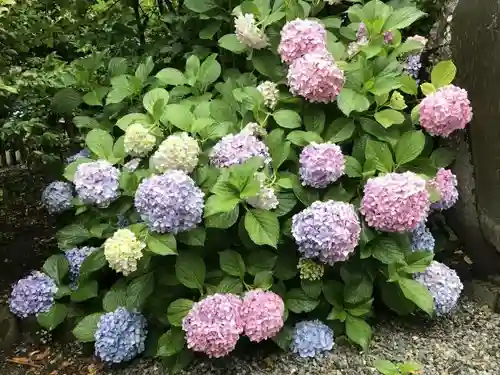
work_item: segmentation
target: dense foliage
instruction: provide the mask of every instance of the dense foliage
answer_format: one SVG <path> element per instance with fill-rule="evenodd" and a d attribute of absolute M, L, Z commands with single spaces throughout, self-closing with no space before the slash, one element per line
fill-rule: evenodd
<path fill-rule="evenodd" d="M 185 0 L 181 11 L 191 23 L 204 25 L 193 42 L 205 40 L 203 47 L 188 55 L 181 67 L 174 59 L 167 68 L 150 55 L 137 64 L 123 58 L 109 59 L 106 73 L 100 60 L 89 60 L 100 73 L 98 86 L 66 87 L 55 96 L 52 104 L 68 114 L 78 112 L 73 121 L 85 135 L 86 149 L 68 160 L 63 181 L 49 185 L 42 200 L 49 210 L 75 218 L 57 233 L 61 253 L 49 257 L 42 269 L 15 284 L 10 301 L 11 310 L 19 316 L 36 315 L 40 325 L 52 330 L 67 319 L 75 323 L 74 336 L 82 342 L 95 342 L 95 352 L 104 362 L 119 363 L 144 352 L 164 359 L 174 370 L 184 367 L 192 356 L 190 349 L 218 358 L 230 353 L 243 335 L 254 343 L 268 339 L 306 358 L 334 348 L 334 336 L 344 335 L 366 350 L 372 335 L 371 323 L 376 305 L 384 305 L 401 315 L 423 312 L 430 316 L 450 314 L 456 305 L 463 286 L 453 270 L 433 260 L 434 239 L 425 224 L 428 216 L 452 206 L 458 198 L 455 176 L 445 168 L 453 162 L 453 153 L 431 136 L 445 137 L 467 125 L 473 115 L 465 91 L 452 85 L 456 70 L 451 60 L 439 63 L 432 71 L 431 82 L 417 82 L 408 60 L 422 52 L 426 39 L 418 36 L 406 37 L 401 32 L 426 14 L 407 2 L 352 4 L 343 19 L 335 15 L 337 1 L 243 1 L 233 9 L 223 1 Z"/>

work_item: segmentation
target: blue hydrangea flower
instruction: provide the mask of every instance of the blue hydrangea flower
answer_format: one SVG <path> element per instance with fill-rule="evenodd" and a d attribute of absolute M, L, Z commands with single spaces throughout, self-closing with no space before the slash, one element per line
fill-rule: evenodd
<path fill-rule="evenodd" d="M 54 281 L 48 276 L 38 271 L 34 271 L 28 276 L 20 280 L 14 285 L 9 301 L 10 311 L 19 317 L 23 318 L 50 310 L 54 302 L 54 296 L 57 292 L 58 289 Z"/>
<path fill-rule="evenodd" d="M 81 158 L 90 158 L 91 156 L 91 154 L 89 150 L 85 148 L 84 148 L 77 153 L 71 156 L 66 159 L 66 164 L 69 164 Z"/>
<path fill-rule="evenodd" d="M 296 324 L 292 336 L 291 351 L 303 358 L 314 357 L 332 349 L 334 345 L 334 338 L 332 329 L 318 320 L 311 321 L 303 321 Z"/>
<path fill-rule="evenodd" d="M 405 67 L 405 71 L 411 76 L 416 79 L 418 78 L 419 73 L 422 66 L 421 61 L 421 55 L 419 54 L 413 54 L 408 56 L 404 65 Z"/>
<path fill-rule="evenodd" d="M 173 233 L 175 234 L 192 229 L 201 222 L 204 206 L 204 195 L 200 188 L 196 186 L 194 181 L 184 172 L 177 170 L 170 170 L 162 175 L 150 177 L 143 180 L 136 191 L 134 204 L 143 221 L 146 223 L 151 230 L 162 233 Z"/>
<path fill-rule="evenodd" d="M 80 248 L 74 248 L 66 251 L 65 255 L 69 263 L 69 270 L 70 286 L 75 290 L 77 286 L 77 281 L 79 277 L 80 273 L 80 268 L 85 259 L 92 253 L 99 248 L 85 246 Z"/>
<path fill-rule="evenodd" d="M 86 204 L 94 204 L 102 208 L 108 207 L 119 195 L 119 185 L 120 171 L 110 163 L 104 160 L 97 160 L 99 161 L 81 164 L 77 167 L 73 180 L 78 197 Z"/>
<path fill-rule="evenodd" d="M 431 232 L 426 225 L 424 220 L 418 226 L 412 233 L 412 237 L 411 251 L 429 251 L 434 252 L 435 240 Z"/>
<path fill-rule="evenodd" d="M 114 312 L 107 313 L 101 316 L 94 336 L 95 340 L 95 354 L 103 361 L 109 363 L 119 363 L 129 361 L 144 351 L 145 347 L 145 341 L 147 334 L 147 323 L 145 318 L 139 313 L 131 312 L 122 307 L 118 307 Z"/>
<path fill-rule="evenodd" d="M 53 214 L 62 212 L 72 208 L 73 190 L 71 184 L 66 182 L 60 181 L 54 181 L 47 185 L 42 194 L 42 204 L 46 207 L 49 212 Z"/>
<path fill-rule="evenodd" d="M 455 310 L 461 293 L 463 289 L 463 285 L 456 271 L 437 261 L 433 261 L 425 271 L 414 275 L 415 280 L 424 285 L 429 291 L 433 298 L 436 315 L 440 316 L 448 314 Z"/>

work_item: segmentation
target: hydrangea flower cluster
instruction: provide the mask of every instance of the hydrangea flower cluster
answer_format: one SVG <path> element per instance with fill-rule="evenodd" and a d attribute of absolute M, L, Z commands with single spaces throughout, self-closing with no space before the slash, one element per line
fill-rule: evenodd
<path fill-rule="evenodd" d="M 448 314 L 454 311 L 461 293 L 463 289 L 463 285 L 459 277 L 454 270 L 443 264 L 436 261 L 433 261 L 425 271 L 414 275 L 415 280 L 419 282 L 428 289 L 433 298 L 436 315 L 440 316 Z"/>
<path fill-rule="evenodd" d="M 118 307 L 115 311 L 104 314 L 100 317 L 94 337 L 95 339 L 95 354 L 103 361 L 107 363 L 119 363 L 129 361 L 141 353 L 145 350 L 145 342 L 147 334 L 147 322 L 144 316 L 139 313 L 129 311 L 122 307 Z"/>
<path fill-rule="evenodd" d="M 94 204 L 102 208 L 108 207 L 110 203 L 114 201 L 119 195 L 119 185 L 120 171 L 110 163 L 104 160 L 99 160 L 94 162 L 86 163 L 78 165 L 73 180 L 77 194 L 83 203 L 88 204 Z"/>
<path fill-rule="evenodd" d="M 162 142 L 157 150 L 150 159 L 152 167 L 157 171 L 161 173 L 171 169 L 179 170 L 189 174 L 194 170 L 198 163 L 198 158 L 201 151 L 197 141 L 185 132 L 181 132 L 169 136 Z"/>
<path fill-rule="evenodd" d="M 260 342 L 274 336 L 280 331 L 283 326 L 284 322 L 283 318 L 285 306 L 281 297 L 275 293 L 270 291 L 252 290 L 245 294 L 241 308 L 241 315 L 244 325 L 244 333 L 252 342 Z"/>
<path fill-rule="evenodd" d="M 73 207 L 72 201 L 73 197 L 73 192 L 72 185 L 69 183 L 61 181 L 54 181 L 47 185 L 42 194 L 42 203 L 47 209 L 51 214 L 60 213 L 69 209 Z"/>
<path fill-rule="evenodd" d="M 270 109 L 274 109 L 278 103 L 279 97 L 279 91 L 276 83 L 269 81 L 264 81 L 257 86 L 257 90 L 261 93 L 264 98 L 264 105 Z"/>
<path fill-rule="evenodd" d="M 310 186 L 316 188 L 324 188 L 337 180 L 344 174 L 345 166 L 345 160 L 341 149 L 338 145 L 331 143 L 324 143 L 320 144 L 312 143 L 302 150 L 299 160 L 300 164 L 299 173 L 303 185 Z"/>
<path fill-rule="evenodd" d="M 118 229 L 113 235 L 104 242 L 104 254 L 109 266 L 117 272 L 119 272 L 126 276 L 137 270 L 137 266 L 138 260 L 142 258 L 143 254 L 142 250 L 146 247 L 145 243 L 138 240 L 134 233 L 128 229 Z"/>
<path fill-rule="evenodd" d="M 281 31 L 281 39 L 278 48 L 278 52 L 280 55 L 283 62 L 290 64 L 297 59 L 311 52 L 322 52 L 326 51 L 326 29 L 318 21 L 310 20 L 296 19 L 285 24 Z"/>
<path fill-rule="evenodd" d="M 194 304 L 191 310 L 183 320 L 182 325 L 187 343 L 187 347 L 195 351 L 204 353 L 211 357 L 222 357 L 230 353 L 235 347 L 244 329 L 244 325 L 241 315 L 242 302 L 240 298 L 234 295 L 217 293 L 207 297 L 200 301 Z"/>
<path fill-rule="evenodd" d="M 9 307 L 11 312 L 21 318 L 26 318 L 30 315 L 36 315 L 36 314 L 49 311 L 54 302 L 54 297 L 58 290 L 58 289 L 54 281 L 48 276 L 38 271 L 31 272 L 31 274 L 24 278 L 19 280 L 13 287 L 9 301 Z"/>
<path fill-rule="evenodd" d="M 412 243 L 411 244 L 411 251 L 429 251 L 433 252 L 435 245 L 435 240 L 430 230 L 426 225 L 425 221 L 422 221 L 417 227 L 416 229 L 412 231 L 411 236 Z"/>
<path fill-rule="evenodd" d="M 202 191 L 188 175 L 181 171 L 177 170 L 170 170 L 163 174 L 158 176 L 153 176 L 142 181 L 136 192 L 134 204 L 137 211 L 143 220 L 151 230 L 162 233 L 173 233 L 175 234 L 192 229 L 201 222 L 204 206 L 204 195 Z"/>
<path fill-rule="evenodd" d="M 412 54 L 407 57 L 404 66 L 405 71 L 411 76 L 415 79 L 417 79 L 422 66 L 421 61 L 421 56 L 420 54 L 416 55 Z"/>
<path fill-rule="evenodd" d="M 69 271 L 70 285 L 74 290 L 77 286 L 77 281 L 80 275 L 80 270 L 81 266 L 85 260 L 91 253 L 95 252 L 99 248 L 85 246 L 84 247 L 71 249 L 65 252 L 65 255 L 69 263 Z"/>
<path fill-rule="evenodd" d="M 268 147 L 256 137 L 252 135 L 241 132 L 237 134 L 230 134 L 223 137 L 212 149 L 209 155 L 210 163 L 219 168 L 224 168 L 232 165 L 241 164 L 245 162 L 249 159 L 256 156 L 260 156 L 264 158 L 266 164 L 271 161 Z"/>
<path fill-rule="evenodd" d="M 436 202 L 431 204 L 431 209 L 438 210 L 445 210 L 450 208 L 458 201 L 459 195 L 457 188 L 457 179 L 455 175 L 448 169 L 440 168 L 434 178 L 428 182 L 430 184 L 438 189 L 440 193 L 440 200 Z"/>
<path fill-rule="evenodd" d="M 303 358 L 314 357 L 332 349 L 334 345 L 334 339 L 333 330 L 318 320 L 314 320 L 310 321 L 303 321 L 296 324 L 292 336 L 292 340 L 290 348 L 292 352 Z"/>
<path fill-rule="evenodd" d="M 402 173 L 390 173 L 372 178 L 368 180 L 364 188 L 364 195 L 361 202 L 360 212 L 363 214 L 368 225 L 382 231 L 391 232 L 404 232 L 413 230 L 427 217 L 430 205 L 429 194 L 426 188 L 426 181 L 411 171 Z"/>
<path fill-rule="evenodd" d="M 130 155 L 141 157 L 146 155 L 155 147 L 156 143 L 156 137 L 149 133 L 148 129 L 139 123 L 135 123 L 126 128 L 124 139 L 124 148 L 126 153 Z"/>
<path fill-rule="evenodd" d="M 333 265 L 335 262 L 347 260 L 357 245 L 360 237 L 361 228 L 359 220 L 353 205 L 347 203 L 330 200 L 325 202 L 316 201 L 309 207 L 292 217 L 292 234 L 298 246 L 298 250 L 302 253 L 305 258 L 312 258 L 319 257 L 320 261 Z"/>
<path fill-rule="evenodd" d="M 239 13 L 236 18 L 234 22 L 235 26 L 235 32 L 238 40 L 242 43 L 254 49 L 260 49 L 265 48 L 268 44 L 268 39 L 264 32 L 258 27 L 255 19 L 253 14 L 249 13 L 245 14 Z"/>
<path fill-rule="evenodd" d="M 77 153 L 71 156 L 69 156 L 66 160 L 66 164 L 68 164 L 72 163 L 81 158 L 90 158 L 91 156 L 91 154 L 89 150 L 85 148 L 84 148 Z"/>
<path fill-rule="evenodd" d="M 308 280 L 312 281 L 319 280 L 323 277 L 324 273 L 324 265 L 316 262 L 310 259 L 304 258 L 300 258 L 297 267 L 300 273 L 300 278 L 303 280 Z"/>
<path fill-rule="evenodd" d="M 420 124 L 427 132 L 433 136 L 447 137 L 456 130 L 465 128 L 468 123 L 472 120 L 473 113 L 468 96 L 467 91 L 451 84 L 438 89 L 437 91 L 424 98 L 420 104 Z"/>
<path fill-rule="evenodd" d="M 272 210 L 277 208 L 279 204 L 278 199 L 273 188 L 265 186 L 265 182 L 266 178 L 265 174 L 261 172 L 257 172 L 256 175 L 257 180 L 260 182 L 260 190 L 256 196 L 252 197 L 246 199 L 247 203 L 256 208 L 267 210 Z"/>

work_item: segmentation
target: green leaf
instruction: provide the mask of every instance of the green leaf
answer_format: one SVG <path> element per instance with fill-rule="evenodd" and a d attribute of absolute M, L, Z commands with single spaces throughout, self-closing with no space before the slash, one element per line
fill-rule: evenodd
<path fill-rule="evenodd" d="M 83 100 L 81 95 L 75 90 L 71 88 L 64 88 L 57 92 L 54 96 L 52 100 L 52 107 L 56 113 L 70 115 L 79 107 Z"/>
<path fill-rule="evenodd" d="M 453 82 L 456 75 L 457 69 L 453 62 L 450 60 L 440 61 L 432 70 L 431 75 L 431 82 L 435 88 L 439 88 L 448 85 Z"/>
<path fill-rule="evenodd" d="M 323 131 L 325 124 L 326 117 L 324 112 L 321 107 L 313 105 L 306 106 L 304 111 L 303 118 L 305 128 L 308 132 L 312 132 L 316 133 L 320 136 Z"/>
<path fill-rule="evenodd" d="M 290 142 L 286 142 L 284 138 L 284 131 L 281 129 L 275 129 L 267 135 L 266 142 L 269 148 L 272 161 L 272 166 L 276 171 L 285 161 L 287 159 L 290 152 Z"/>
<path fill-rule="evenodd" d="M 194 253 L 183 251 L 178 256 L 176 262 L 175 268 L 177 279 L 184 285 L 189 288 L 202 290 L 204 284 L 206 272 L 206 267 L 204 262 L 202 258 Z"/>
<path fill-rule="evenodd" d="M 436 87 L 430 83 L 424 82 L 426 83 L 421 84 L 420 88 L 421 88 L 423 94 L 427 96 L 435 92 L 436 91 Z"/>
<path fill-rule="evenodd" d="M 289 350 L 292 341 L 293 333 L 293 329 L 285 324 L 278 334 L 271 338 L 271 340 L 277 344 L 282 350 L 287 351 Z"/>
<path fill-rule="evenodd" d="M 129 126 L 134 123 L 139 123 L 143 125 L 152 125 L 153 123 L 151 119 L 147 114 L 139 113 L 131 113 L 122 117 L 116 122 L 116 126 L 120 128 L 121 130 L 125 131 L 128 127 Z"/>
<path fill-rule="evenodd" d="M 434 253 L 430 251 L 414 251 L 406 254 L 406 261 L 407 265 L 401 268 L 401 271 L 411 274 L 419 272 L 424 272 L 428 267 L 431 263 L 434 257 Z"/>
<path fill-rule="evenodd" d="M 240 201 L 240 199 L 238 196 L 220 195 L 210 195 L 205 203 L 204 212 L 204 217 L 209 217 L 221 213 L 227 213 L 233 211 Z"/>
<path fill-rule="evenodd" d="M 284 250 L 279 252 L 274 272 L 274 276 L 279 279 L 283 281 L 290 280 L 296 276 L 298 272 L 297 263 L 298 265 L 298 258 L 296 253 Z"/>
<path fill-rule="evenodd" d="M 41 326 L 49 331 L 53 330 L 59 325 L 63 322 L 66 317 L 68 312 L 68 308 L 64 304 L 56 303 L 52 305 L 49 311 L 37 314 L 37 320 L 40 325 Z"/>
<path fill-rule="evenodd" d="M 95 154 L 101 159 L 110 160 L 113 156 L 113 137 L 107 132 L 101 129 L 93 129 L 86 135 L 86 144 L 89 150 Z"/>
<path fill-rule="evenodd" d="M 372 297 L 373 289 L 373 284 L 371 280 L 367 275 L 363 275 L 359 276 L 357 276 L 348 282 L 347 281 L 344 290 L 344 298 L 345 302 L 356 305 L 365 301 Z"/>
<path fill-rule="evenodd" d="M 131 281 L 127 287 L 127 292 L 126 307 L 130 310 L 141 309 L 144 304 L 149 296 L 153 293 L 155 282 L 154 278 L 154 274 L 151 272 L 136 278 Z"/>
<path fill-rule="evenodd" d="M 291 143 L 296 145 L 302 147 L 306 146 L 313 142 L 317 143 L 321 143 L 324 141 L 323 140 L 320 135 L 314 132 L 306 131 L 296 130 L 289 133 L 286 139 L 290 141 Z"/>
<path fill-rule="evenodd" d="M 171 303 L 168 308 L 167 313 L 168 319 L 170 323 L 174 326 L 181 327 L 183 318 L 188 314 L 192 307 L 194 303 L 192 300 L 186 299 L 178 299 Z"/>
<path fill-rule="evenodd" d="M 278 219 L 275 213 L 268 211 L 257 209 L 250 209 L 245 215 L 244 222 L 245 228 L 253 242 L 258 245 L 268 245 L 276 248 L 279 238 L 279 234 L 280 228 Z"/>
<path fill-rule="evenodd" d="M 428 314 L 432 316 L 434 309 L 434 303 L 433 298 L 428 289 L 422 284 L 415 280 L 411 279 L 401 278 L 397 282 L 404 296 L 409 300 L 413 302 L 422 310 Z"/>
<path fill-rule="evenodd" d="M 345 324 L 346 332 L 348 338 L 360 346 L 363 350 L 367 350 L 372 336 L 372 330 L 369 324 L 362 319 L 353 316 L 348 314 L 346 318 Z"/>
<path fill-rule="evenodd" d="M 410 375 L 411 374 L 416 374 L 420 373 L 423 368 L 423 366 L 419 363 L 411 361 L 405 361 L 405 362 L 398 365 L 399 369 L 400 370 L 402 374 L 406 374 Z"/>
<path fill-rule="evenodd" d="M 299 128 L 301 125 L 301 119 L 298 113 L 294 111 L 290 110 L 278 110 L 272 115 L 277 124 L 282 127 L 290 129 Z"/>
<path fill-rule="evenodd" d="M 121 57 L 115 57 L 110 60 L 108 66 L 108 71 L 111 77 L 119 76 L 122 75 L 126 74 L 126 73 L 128 69 L 128 64 L 126 59 Z"/>
<path fill-rule="evenodd" d="M 141 83 L 139 79 L 135 77 L 125 75 L 121 75 L 116 77 L 111 78 L 112 90 L 108 93 L 106 103 L 107 105 L 112 104 L 120 103 L 126 98 L 130 97 L 137 93 L 140 89 L 140 85 Z"/>
<path fill-rule="evenodd" d="M 393 264 L 404 260 L 404 252 L 400 248 L 397 242 L 390 238 L 382 237 L 375 240 L 369 245 L 372 249 L 372 253 L 373 257 L 385 264 Z"/>
<path fill-rule="evenodd" d="M 254 50 L 252 53 L 252 63 L 254 68 L 261 74 L 268 77 L 272 80 L 276 82 L 282 80 L 286 75 L 285 71 L 279 57 L 268 50 Z"/>
<path fill-rule="evenodd" d="M 326 131 L 325 140 L 334 143 L 340 143 L 351 138 L 356 128 L 355 123 L 350 119 L 341 117 L 341 118 L 336 119 L 333 123 L 328 126 Z"/>
<path fill-rule="evenodd" d="M 430 158 L 436 168 L 445 168 L 451 165 L 454 161 L 456 157 L 456 151 L 453 150 L 449 148 L 443 148 L 438 148 L 434 150 L 430 156 Z"/>
<path fill-rule="evenodd" d="M 102 106 L 102 102 L 104 98 L 109 91 L 109 87 L 98 87 L 93 90 L 94 91 L 89 92 L 83 96 L 83 100 L 87 105 L 92 106 Z"/>
<path fill-rule="evenodd" d="M 139 78 L 142 82 L 146 81 L 146 80 L 154 69 L 154 64 L 153 60 L 151 56 L 148 56 L 145 62 L 140 63 L 135 72 L 135 77 Z"/>
<path fill-rule="evenodd" d="M 104 251 L 101 249 L 95 251 L 88 255 L 82 264 L 80 268 L 80 280 L 87 278 L 91 274 L 99 270 L 106 266 L 107 262 L 105 258 Z"/>
<path fill-rule="evenodd" d="M 396 163 L 399 165 L 403 165 L 410 162 L 414 160 L 421 154 L 424 149 L 425 145 L 425 136 L 422 131 L 410 131 L 403 134 L 397 144 L 395 149 L 395 153 Z"/>
<path fill-rule="evenodd" d="M 375 367 L 381 374 L 386 375 L 398 375 L 400 374 L 397 366 L 395 365 L 391 362 L 387 360 L 383 360 L 377 359 L 374 364 Z"/>
<path fill-rule="evenodd" d="M 217 3 L 212 0 L 185 0 L 184 2 L 184 6 L 190 10 L 195 12 L 198 13 L 204 13 L 217 7 Z"/>
<path fill-rule="evenodd" d="M 169 330 L 160 337 L 158 341 L 158 347 L 157 351 L 156 356 L 161 357 L 168 357 L 173 355 L 179 352 L 183 349 L 185 345 L 184 332 L 182 329 L 174 327 Z"/>
<path fill-rule="evenodd" d="M 323 285 L 322 290 L 326 300 L 333 306 L 338 307 L 342 307 L 344 300 L 344 286 L 341 282 L 337 281 L 329 280 L 331 281 L 326 281 Z"/>
<path fill-rule="evenodd" d="M 344 88 L 340 93 L 337 99 L 337 103 L 340 110 L 348 117 L 353 111 L 358 112 L 363 112 L 369 109 L 370 103 L 368 99 L 365 95 L 359 93 L 349 88 Z"/>
<path fill-rule="evenodd" d="M 168 121 L 181 130 L 189 132 L 192 124 L 194 120 L 194 116 L 191 112 L 187 106 L 179 104 L 170 104 L 166 106 L 163 116 L 161 120 L 163 122 Z"/>
<path fill-rule="evenodd" d="M 183 85 L 187 83 L 186 79 L 183 73 L 177 69 L 171 68 L 166 68 L 161 70 L 156 74 L 156 78 L 166 85 L 179 86 Z"/>
<path fill-rule="evenodd" d="M 400 90 L 407 94 L 412 95 L 417 95 L 418 91 L 417 81 L 407 74 L 404 74 L 399 77 L 399 80 L 401 84 Z"/>
<path fill-rule="evenodd" d="M 258 251 L 253 251 L 249 254 L 246 262 L 247 268 L 247 272 L 252 275 L 255 276 L 260 272 L 268 271 L 272 272 L 276 264 L 277 258 L 278 258 L 276 254 L 270 251 L 264 250 L 256 250 Z"/>
<path fill-rule="evenodd" d="M 216 289 L 217 292 L 221 293 L 225 293 L 240 294 L 243 292 L 244 288 L 241 279 L 229 276 L 227 276 L 221 280 Z"/>
<path fill-rule="evenodd" d="M 209 40 L 212 39 L 215 35 L 220 29 L 221 25 L 221 21 L 213 21 L 203 28 L 199 33 L 200 40 L 201 39 Z"/>
<path fill-rule="evenodd" d="M 425 16 L 427 14 L 412 6 L 410 7 L 404 7 L 397 9 L 389 16 L 384 25 L 383 30 L 388 31 L 403 29 L 409 26 L 419 19 Z"/>
<path fill-rule="evenodd" d="M 108 291 L 105 295 L 102 302 L 103 303 L 103 307 L 105 311 L 110 312 L 115 311 L 118 307 L 122 306 L 126 306 L 127 300 L 126 302 L 127 297 L 125 283 L 115 283 L 111 290 Z"/>
<path fill-rule="evenodd" d="M 94 337 L 97 327 L 99 321 L 103 313 L 93 313 L 95 314 L 88 315 L 81 320 L 73 330 L 72 332 L 76 339 L 81 342 L 91 342 L 95 341 Z"/>
<path fill-rule="evenodd" d="M 165 110 L 169 100 L 169 94 L 165 89 L 161 88 L 155 88 L 146 93 L 143 98 L 143 105 L 147 112 L 151 114 L 155 118 L 159 119 Z M 158 117 L 155 112 L 155 108 L 159 108 L 157 107 L 161 108 L 161 110 Z M 158 105 L 157 103 L 161 101 Z"/>
<path fill-rule="evenodd" d="M 395 124 L 402 124 L 405 120 L 405 118 L 403 114 L 398 111 L 391 109 L 386 109 L 379 112 L 376 112 L 374 116 L 378 123 L 379 122 L 383 127 L 387 128 Z"/>
<path fill-rule="evenodd" d="M 71 297 L 72 302 L 81 302 L 98 296 L 98 289 L 99 289 L 97 281 L 93 280 L 89 280 L 79 284 L 78 289 L 72 292 Z"/>
<path fill-rule="evenodd" d="M 361 177 L 362 175 L 362 167 L 358 160 L 351 156 L 345 156 L 345 172 L 348 177 L 353 178 Z"/>
<path fill-rule="evenodd" d="M 244 52 L 247 48 L 244 44 L 240 42 L 235 34 L 227 34 L 225 35 L 219 39 L 218 43 L 220 47 L 230 51 L 237 54 Z M 195 1 L 197 0 L 192 0 Z"/>
<path fill-rule="evenodd" d="M 293 181 L 293 191 L 296 196 L 304 205 L 308 206 L 319 199 L 319 193 L 317 189 L 307 188 L 302 185 L 297 175 L 292 175 Z"/>
<path fill-rule="evenodd" d="M 221 73 L 221 66 L 217 60 L 216 61 L 217 56 L 216 54 L 212 54 L 206 58 L 204 62 L 201 64 L 198 77 L 198 81 L 201 85 L 204 90 L 218 79 Z"/>
<path fill-rule="evenodd" d="M 318 298 L 322 292 L 322 288 L 323 284 L 321 280 L 301 280 L 301 287 L 305 294 L 306 294 L 310 297 L 314 298 Z"/>
<path fill-rule="evenodd" d="M 228 274 L 233 276 L 237 276 L 242 278 L 245 274 L 245 264 L 242 257 L 238 252 L 231 250 L 224 250 L 226 251 L 219 252 L 220 266 L 221 269 Z"/>
<path fill-rule="evenodd" d="M 156 254 L 161 255 L 177 255 L 177 249 L 176 240 L 173 234 L 164 234 L 162 235 L 154 233 L 149 233 L 147 240 L 147 246 L 148 250 Z"/>
<path fill-rule="evenodd" d="M 88 128 L 92 129 L 101 127 L 98 121 L 90 117 L 86 116 L 77 116 L 73 118 L 73 122 L 77 128 Z"/>
<path fill-rule="evenodd" d="M 197 227 L 186 232 L 182 232 L 177 235 L 177 240 L 180 242 L 190 246 L 204 246 L 206 238 L 206 232 L 204 227 Z"/>
<path fill-rule="evenodd" d="M 394 164 L 393 157 L 389 147 L 385 142 L 376 141 L 372 139 L 368 139 L 366 143 L 365 150 L 365 157 L 367 161 L 371 161 L 375 163 L 377 170 L 388 173 L 392 171 Z"/>
<path fill-rule="evenodd" d="M 273 275 L 272 271 L 261 271 L 256 274 L 254 280 L 254 287 L 259 288 L 266 290 L 267 290 L 272 287 L 273 283 Z"/>
<path fill-rule="evenodd" d="M 58 255 L 53 255 L 46 260 L 43 266 L 44 273 L 51 277 L 57 284 L 61 284 L 69 269 L 69 263 L 66 257 L 62 254 L 56 254 Z"/>
<path fill-rule="evenodd" d="M 302 289 L 294 288 L 288 291 L 285 298 L 285 304 L 288 309 L 293 312 L 298 314 L 301 313 L 307 313 L 312 311 L 319 305 L 319 300 L 308 296 Z"/>
<path fill-rule="evenodd" d="M 237 204 L 231 211 L 227 212 L 214 214 L 204 218 L 204 223 L 207 228 L 227 229 L 233 226 L 236 222 L 239 216 L 239 207 Z"/>

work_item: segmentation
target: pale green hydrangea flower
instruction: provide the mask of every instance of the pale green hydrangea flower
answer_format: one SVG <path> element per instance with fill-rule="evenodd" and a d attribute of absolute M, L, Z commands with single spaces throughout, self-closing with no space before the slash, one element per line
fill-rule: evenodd
<path fill-rule="evenodd" d="M 152 151 L 156 144 L 156 137 L 149 133 L 148 129 L 143 126 L 144 125 L 138 123 L 134 123 L 127 128 L 125 132 L 124 144 L 125 152 L 130 155 L 141 157 L 147 155 L 151 151 Z"/>
<path fill-rule="evenodd" d="M 160 173 L 173 169 L 182 171 L 189 174 L 194 170 L 198 163 L 198 158 L 201 151 L 197 141 L 185 132 L 169 135 L 160 145 L 157 151 L 150 157 L 150 162 L 153 169 Z"/>
<path fill-rule="evenodd" d="M 137 270 L 137 266 L 138 260 L 142 258 L 143 254 L 142 250 L 146 247 L 145 243 L 138 240 L 134 233 L 128 229 L 119 229 L 114 233 L 112 237 L 107 239 L 104 244 L 104 253 L 105 257 L 108 262 L 110 267 L 116 271 L 121 273 L 126 276 Z"/>

